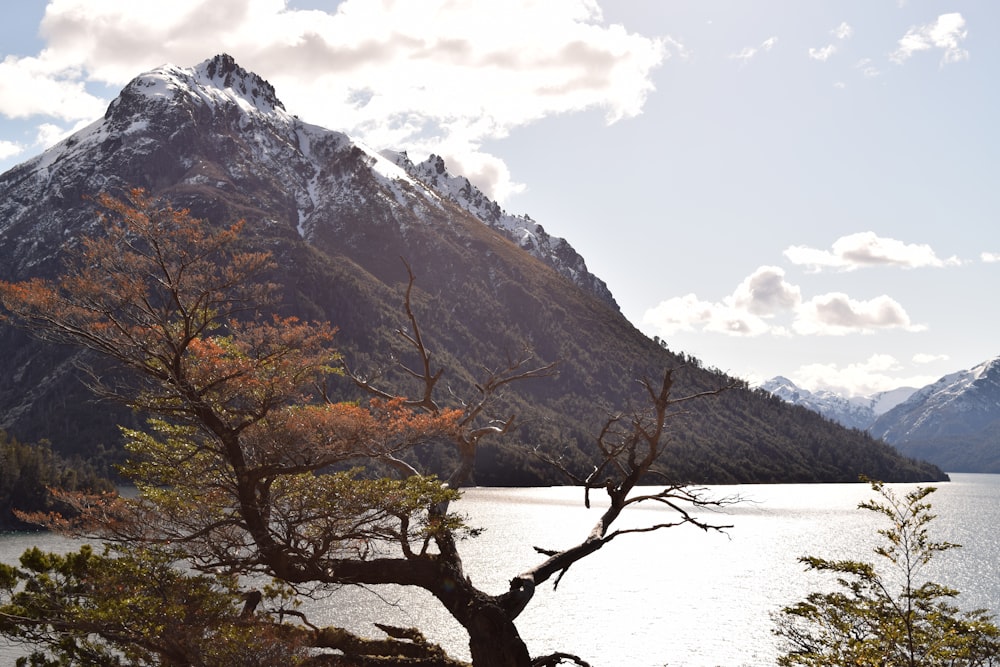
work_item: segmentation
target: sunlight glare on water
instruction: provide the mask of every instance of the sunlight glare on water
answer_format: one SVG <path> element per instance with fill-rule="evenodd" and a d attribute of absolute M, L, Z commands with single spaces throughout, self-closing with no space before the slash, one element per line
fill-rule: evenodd
<path fill-rule="evenodd" d="M 551 581 L 541 586 L 532 602 L 517 621 L 532 656 L 557 651 L 576 654 L 596 667 L 627 665 L 631 667 L 752 667 L 774 665 L 777 653 L 770 614 L 829 584 L 829 580 L 806 572 L 796 559 L 801 555 L 870 559 L 876 527 L 883 527 L 872 513 L 856 509 L 858 503 L 873 496 L 865 484 L 722 486 L 707 489 L 711 497 L 739 496 L 743 501 L 718 513 L 700 512 L 698 517 L 712 523 L 733 525 L 725 533 L 705 532 L 689 525 L 652 533 L 621 535 L 598 552 L 572 566 L 554 591 Z M 468 515 L 468 524 L 486 531 L 461 543 L 468 577 L 491 594 L 505 591 L 511 578 L 545 559 L 532 548 L 560 549 L 582 541 L 598 519 L 601 508 L 584 509 L 581 490 L 573 488 L 470 489 L 452 509 Z M 962 543 L 963 548 L 940 555 L 926 575 L 963 591 L 959 604 L 1000 612 L 1000 587 L 995 568 L 1000 542 L 995 526 L 1000 525 L 1000 475 L 958 475 L 929 498 L 939 519 L 931 525 L 933 539 Z M 458 657 L 468 657 L 466 634 L 430 595 L 390 586 L 371 590 L 351 586 L 308 605 L 315 622 L 342 624 L 365 635 L 380 636 L 371 620 L 419 628 Z M 41 541 L 41 548 L 64 550 L 73 544 L 47 534 L 0 536 L 0 561 L 13 563 L 25 548 Z M 667 517 L 663 508 L 633 510 L 621 518 L 622 526 L 650 525 Z M 14 654 L 0 644 L 0 663 Z M 891 485 L 902 495 L 914 485 Z"/>

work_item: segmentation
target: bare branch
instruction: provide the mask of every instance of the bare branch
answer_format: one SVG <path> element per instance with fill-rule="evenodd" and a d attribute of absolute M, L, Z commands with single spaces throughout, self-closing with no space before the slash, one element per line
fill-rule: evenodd
<path fill-rule="evenodd" d="M 627 418 L 616 414 L 607 420 L 597 438 L 597 446 L 602 458 L 583 482 L 585 506 L 590 507 L 590 489 L 604 488 L 608 497 L 609 505 L 586 538 L 575 546 L 558 551 L 535 548 L 548 559 L 515 577 L 511 582 L 505 601 L 514 618 L 527 605 L 538 585 L 556 575 L 556 587 L 571 565 L 595 552 L 620 535 L 649 532 L 687 524 L 706 530 L 723 531 L 731 526 L 710 523 L 694 515 L 688 508 L 718 508 L 736 501 L 732 499 L 712 500 L 704 497 L 701 490 L 673 484 L 658 492 L 631 495 L 638 484 L 645 478 L 664 451 L 664 431 L 672 406 L 698 398 L 720 394 L 726 387 L 675 399 L 671 397 L 673 370 L 667 370 L 660 382 L 655 384 L 646 379 L 640 381 L 651 404 L 647 413 L 637 412 Z M 612 526 L 626 507 L 645 502 L 658 502 L 676 515 L 676 520 L 660 521 L 645 527 L 612 530 Z M 580 480 L 577 476 L 569 475 L 571 479 Z"/>
<path fill-rule="evenodd" d="M 519 381 L 548 377 L 555 375 L 556 363 L 530 366 L 533 356 L 526 348 L 518 357 L 508 355 L 505 366 L 498 368 L 481 367 L 485 375 L 475 386 L 476 394 L 474 398 L 466 399 L 452 395 L 463 407 L 452 441 L 458 455 L 458 462 L 446 479 L 450 488 L 461 488 L 471 481 L 478 445 L 483 438 L 500 436 L 509 432 L 514 423 L 515 414 L 499 418 L 487 418 L 487 409 L 505 387 Z M 415 394 L 404 399 L 404 406 L 418 408 L 437 416 L 443 410 L 435 395 L 444 372 L 442 368 L 434 368 L 431 353 L 424 340 L 419 322 L 413 308 L 413 290 L 416 279 L 411 266 L 403 259 L 408 278 L 404 299 L 404 309 L 410 330 L 397 329 L 396 333 L 408 344 L 417 357 L 417 363 L 413 366 L 397 361 L 397 367 L 405 375 L 417 380 L 419 385 Z M 398 398 L 390 392 L 377 386 L 372 378 L 363 376 L 341 361 L 341 368 L 357 387 L 372 396 L 385 400 Z M 416 471 L 411 465 L 397 459 L 388 461 L 398 469 L 411 474 Z M 447 511 L 446 505 L 437 511 Z"/>

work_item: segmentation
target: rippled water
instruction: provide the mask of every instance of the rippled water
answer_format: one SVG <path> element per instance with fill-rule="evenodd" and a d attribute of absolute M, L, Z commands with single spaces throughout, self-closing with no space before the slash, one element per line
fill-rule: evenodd
<path fill-rule="evenodd" d="M 773 665 L 777 652 L 769 614 L 821 587 L 827 580 L 805 573 L 796 559 L 801 555 L 869 558 L 875 524 L 873 514 L 855 508 L 872 494 L 865 484 L 843 485 L 711 486 L 713 496 L 739 496 L 745 500 L 719 514 L 702 516 L 733 527 L 724 534 L 706 533 L 687 525 L 655 533 L 622 536 L 570 569 L 555 591 L 546 583 L 517 622 L 533 655 L 559 650 L 576 654 L 595 665 L 726 667 Z M 511 577 L 540 561 L 532 546 L 557 549 L 581 541 L 596 520 L 600 510 L 584 510 L 581 490 L 569 488 L 471 489 L 455 508 L 468 514 L 470 524 L 487 529 L 481 537 L 463 542 L 467 574 L 486 591 L 502 593 Z M 1000 476 L 957 474 L 929 498 L 939 519 L 932 524 L 933 538 L 960 543 L 964 547 L 941 555 L 928 576 L 962 590 L 962 606 L 984 607 L 1000 615 L 1000 584 L 996 562 L 1000 553 Z M 429 596 L 387 587 L 374 591 L 352 588 L 312 605 L 317 617 L 374 635 L 370 620 L 416 626 L 457 655 L 467 655 L 465 634 Z M 0 560 L 12 563 L 25 548 L 36 543 L 47 549 L 68 549 L 67 543 L 48 535 L 0 537 Z M 638 526 L 662 520 L 663 509 L 633 511 L 628 521 Z M 0 663 L 12 653 L 0 646 Z M 896 485 L 901 493 L 913 487 Z"/>

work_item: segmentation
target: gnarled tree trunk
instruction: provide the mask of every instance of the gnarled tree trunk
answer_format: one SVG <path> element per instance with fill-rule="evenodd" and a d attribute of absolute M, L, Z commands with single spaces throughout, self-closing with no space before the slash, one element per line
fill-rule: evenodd
<path fill-rule="evenodd" d="M 520 636 L 512 620 L 501 606 L 492 600 L 482 600 L 474 603 L 468 620 L 463 623 L 470 635 L 470 649 L 474 667 L 530 667 L 531 661 L 527 648 Z"/>

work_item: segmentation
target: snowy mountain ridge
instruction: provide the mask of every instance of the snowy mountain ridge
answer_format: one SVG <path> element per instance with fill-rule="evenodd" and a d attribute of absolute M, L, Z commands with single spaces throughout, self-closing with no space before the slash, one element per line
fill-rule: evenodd
<path fill-rule="evenodd" d="M 256 74 L 242 69 L 230 56 L 222 55 L 205 61 L 194 68 L 183 68 L 170 64 L 162 66 L 135 78 L 132 83 L 148 96 L 171 100 L 179 93 L 189 95 L 200 100 L 209 107 L 223 106 L 233 102 L 248 115 L 259 115 L 272 116 L 287 122 L 292 118 L 285 110 L 284 104 L 277 98 L 275 90 L 271 84 Z"/>
<path fill-rule="evenodd" d="M 800 405 L 819 413 L 830 419 L 850 428 L 866 430 L 873 424 L 877 417 L 887 411 L 915 390 L 911 388 L 903 388 L 862 397 L 846 397 L 828 390 L 820 390 L 813 392 L 798 386 L 790 380 L 782 376 L 777 376 L 761 384 L 761 388 L 789 403 Z"/>
<path fill-rule="evenodd" d="M 453 176 L 448 171 L 442 157 L 432 154 L 422 163 L 413 163 L 405 152 L 394 152 L 386 151 L 382 154 L 398 165 L 407 173 L 470 213 L 489 226 L 500 231 L 526 251 L 540 258 L 554 258 L 561 271 L 576 283 L 599 296 L 608 303 L 615 304 L 614 298 L 604 282 L 589 272 L 584 260 L 564 238 L 550 236 L 542 226 L 527 215 L 512 215 L 505 211 L 463 176 Z"/>
<path fill-rule="evenodd" d="M 412 210 L 417 219 L 437 218 L 448 205 L 455 205 L 500 232 L 534 256 L 617 309 L 617 304 L 604 282 L 589 272 L 583 259 L 565 239 L 551 237 L 529 217 L 509 215 L 463 177 L 449 175 L 442 159 L 434 155 L 420 165 L 410 162 L 405 153 L 381 153 L 339 132 L 306 123 L 288 113 L 269 82 L 237 65 L 231 56 L 220 54 L 190 69 L 167 64 L 134 78 L 108 107 L 105 117 L 0 177 L 0 186 L 9 186 L 12 180 L 27 180 L 39 188 L 77 180 L 66 169 L 87 169 L 85 191 L 63 194 L 71 198 L 115 188 L 131 187 L 132 183 L 108 183 L 105 174 L 117 172 L 105 163 L 121 162 L 120 152 L 166 153 L 184 146 L 184 136 L 177 136 L 170 147 L 163 146 L 161 127 L 175 125 L 179 108 L 194 119 L 219 121 L 221 151 L 238 144 L 250 153 L 242 177 L 280 179 L 294 195 L 299 234 L 308 241 L 316 234 L 317 221 L 328 219 L 333 209 L 364 210 L 368 193 L 383 200 L 388 191 L 394 200 L 386 203 Z M 164 163 L 179 162 L 185 170 L 180 180 L 190 186 L 233 187 L 215 165 L 184 155 L 165 156 Z M 346 186 L 360 176 L 356 168 L 330 169 L 331 161 L 345 158 L 364 163 L 382 187 L 356 188 Z M 38 255 L 37 250 L 53 240 L 25 239 L 21 269 L 52 257 Z M 0 233 L 10 232 L 23 213 L 13 202 L 0 203 Z M 174 175 L 137 174 L 133 182 L 171 181 Z M 61 240 L 49 246 L 54 252 Z"/>
<path fill-rule="evenodd" d="M 975 434 L 980 427 L 992 427 L 1000 423 L 1000 356 L 977 365 L 970 369 L 949 374 L 916 392 L 908 399 L 875 423 L 872 428 L 872 433 L 891 442 L 922 440 Z M 992 433 L 993 441 L 1000 447 L 1000 430 Z"/>
<path fill-rule="evenodd" d="M 41 155 L 0 174 L 0 280 L 52 279 L 65 272 L 64 260 L 98 222 L 97 194 L 121 198 L 136 187 L 217 226 L 243 222 L 244 244 L 274 257 L 272 281 L 282 290 L 276 309 L 298 318 L 336 323 L 338 349 L 360 367 L 380 375 L 380 362 L 398 350 L 402 304 L 412 268 L 412 304 L 457 397 L 476 389 L 476 379 L 495 364 L 559 363 L 559 373 L 502 397 L 504 413 L 520 417 L 519 445 L 545 447 L 570 469 L 589 470 L 593 453 L 588 449 L 608 407 L 641 402 L 635 380 L 685 365 L 685 359 L 644 336 L 622 315 L 607 290 L 565 240 L 552 238 L 528 216 L 510 216 L 464 178 L 450 174 L 439 157 L 415 163 L 397 153 L 379 153 L 344 134 L 303 122 L 288 112 L 265 80 L 239 68 L 229 56 L 218 56 L 190 69 L 167 66 L 142 74 L 125 87 L 100 120 Z M 862 473 L 892 481 L 942 480 L 943 472 L 931 465 L 902 458 L 888 446 L 755 392 L 734 388 L 735 400 L 692 405 L 684 447 L 664 463 L 673 478 L 717 483 L 778 481 L 851 481 Z M 62 454 L 92 456 L 100 443 L 119 443 L 118 423 L 137 427 L 136 414 L 110 406 L 95 409 L 73 350 L 48 344 L 12 327 L 0 327 L 0 427 L 24 441 L 49 440 Z M 484 485 L 558 483 L 563 480 L 525 450 L 503 446 L 487 449 L 476 479 Z M 733 382 L 718 372 L 688 363 L 675 388 L 682 395 Z M 406 372 L 390 379 L 401 396 L 410 391 Z M 349 400 L 354 389 L 348 383 L 331 389 Z"/>
<path fill-rule="evenodd" d="M 907 455 L 927 459 L 949 470 L 1000 473 L 1000 356 L 968 369 L 951 373 L 920 389 L 902 388 L 862 398 L 847 398 L 828 391 L 810 392 L 779 376 L 765 382 L 760 386 L 786 402 L 804 406 L 844 425 L 869 431 L 872 436 L 883 439 Z"/>

